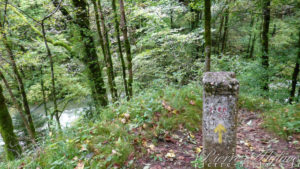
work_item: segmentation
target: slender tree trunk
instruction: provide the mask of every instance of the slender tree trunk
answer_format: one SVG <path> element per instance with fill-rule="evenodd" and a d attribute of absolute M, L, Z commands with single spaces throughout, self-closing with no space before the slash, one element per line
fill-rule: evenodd
<path fill-rule="evenodd" d="M 174 21 L 173 16 L 173 10 L 171 8 L 170 13 L 170 28 L 173 29 L 174 27 L 174 22 L 173 19 Z"/>
<path fill-rule="evenodd" d="M 117 39 L 118 45 L 118 47 L 119 55 L 122 67 L 122 72 L 123 80 L 124 84 L 125 92 L 127 99 L 129 99 L 128 86 L 127 87 L 126 72 L 126 67 L 122 51 L 122 47 L 120 37 L 120 30 L 119 26 L 120 26 L 118 18 L 116 3 L 116 0 L 112 0 L 112 6 L 114 14 L 115 28 L 115 35 Z"/>
<path fill-rule="evenodd" d="M 21 107 L 18 102 L 14 96 L 12 91 L 6 79 L 1 71 L 0 72 L 0 77 L 3 81 L 6 87 L 13 102 L 13 103 L 19 112 L 26 129 L 29 135 L 30 139 L 32 142 L 32 143 L 36 144 L 35 140 L 35 136 L 32 131 L 24 113 Z"/>
<path fill-rule="evenodd" d="M 277 28 L 276 30 L 276 24 L 274 24 L 274 27 L 272 33 L 272 37 L 274 37 L 276 33 Z"/>
<path fill-rule="evenodd" d="M 268 92 L 269 90 L 269 77 L 268 73 L 269 63 L 269 55 L 268 57 L 269 49 L 269 41 L 268 36 L 269 32 L 270 16 L 270 6 L 271 0 L 263 0 L 263 19 L 262 38 L 262 66 L 264 70 L 263 75 L 263 79 L 264 79 L 262 87 L 264 91 Z"/>
<path fill-rule="evenodd" d="M 106 56 L 107 58 L 106 54 L 107 55 L 104 43 L 103 36 L 101 30 L 100 23 L 100 19 L 99 15 L 98 8 L 96 1 L 97 0 L 92 0 L 92 1 L 94 8 L 96 22 L 98 37 L 99 35 L 99 41 L 102 51 L 105 61 L 106 63 Z"/>
<path fill-rule="evenodd" d="M 222 40 L 222 44 L 221 53 L 224 53 L 226 48 L 226 44 L 228 35 L 228 30 L 229 14 L 229 7 L 227 7 L 225 13 L 225 19 L 224 28 Z"/>
<path fill-rule="evenodd" d="M 108 76 L 108 82 L 110 87 L 112 99 L 113 101 L 117 101 L 116 100 L 118 96 L 116 87 L 115 78 L 114 72 L 112 59 L 111 55 L 110 46 L 109 42 L 108 33 L 104 16 L 102 9 L 102 6 L 100 0 L 98 0 L 98 7 L 99 7 L 101 23 L 103 35 L 104 40 L 104 44 L 106 48 L 107 55 L 106 56 L 106 64 Z"/>
<path fill-rule="evenodd" d="M 125 9 L 123 0 L 121 0 L 119 1 L 120 5 L 121 21 L 121 29 L 123 33 L 124 41 L 125 51 L 126 49 L 127 66 L 129 74 L 128 85 L 129 96 L 132 97 L 133 95 L 132 85 L 133 81 L 132 61 L 131 48 L 128 36 L 128 33 L 126 20 Z"/>
<path fill-rule="evenodd" d="M 249 58 L 253 58 L 254 51 L 256 38 L 256 35 L 255 32 L 252 40 L 252 44 L 250 49 Z"/>
<path fill-rule="evenodd" d="M 56 94 L 55 78 L 54 69 L 54 65 L 51 51 L 48 45 L 47 39 L 46 38 L 46 34 L 44 25 L 44 21 L 42 21 L 42 30 L 44 41 L 46 47 L 47 53 L 48 58 L 50 62 L 51 75 L 52 91 L 52 97 L 54 105 L 54 110 L 53 115 L 54 115 L 57 122 L 58 128 L 61 129 L 60 120 L 59 122 L 58 108 Z"/>
<path fill-rule="evenodd" d="M 247 47 L 247 51 L 246 52 L 249 57 L 249 55 L 251 46 L 252 38 L 253 31 L 252 28 L 253 30 L 254 21 L 254 17 L 252 16 L 253 14 L 252 12 L 251 15 L 252 13 L 251 17 L 250 28 L 251 30 L 249 34 L 249 42 Z"/>
<path fill-rule="evenodd" d="M 298 48 L 298 57 L 297 57 L 295 66 L 292 77 L 292 88 L 290 94 L 289 103 L 292 103 L 295 97 L 296 88 L 298 75 L 299 75 L 300 54 L 300 30 L 299 32 Z"/>
<path fill-rule="evenodd" d="M 6 154 L 7 159 L 9 160 L 13 160 L 16 158 L 20 157 L 22 150 L 20 146 L 16 135 L 15 135 L 13 129 L 14 131 L 12 120 L 5 103 L 5 99 L 3 95 L 3 91 L 1 85 L 0 86 L 0 132 L 4 142 L 5 143 L 4 147 Z"/>
<path fill-rule="evenodd" d="M 22 97 L 23 104 L 24 108 L 31 130 L 32 131 L 34 136 L 35 136 L 35 129 L 34 124 L 32 119 L 28 102 L 27 97 L 25 90 L 25 88 L 21 77 L 16 64 L 13 52 L 10 46 L 7 41 L 6 35 L 4 31 L 3 29 L 2 31 L 2 25 L 0 21 L 0 30 L 2 34 L 2 40 L 9 56 L 11 63 L 12 68 L 18 82 L 18 83 Z"/>
<path fill-rule="evenodd" d="M 211 61 L 211 8 L 211 0 L 205 0 L 205 72 L 209 72 L 211 69 L 211 65 L 210 67 Z"/>
<path fill-rule="evenodd" d="M 45 115 L 47 119 L 48 130 L 51 130 L 49 121 L 48 117 L 48 113 L 47 104 L 45 90 L 43 76 L 43 66 L 40 67 L 41 79 L 41 89 L 43 97 L 43 103 L 45 114 Z"/>
<path fill-rule="evenodd" d="M 193 15 L 192 19 L 193 18 L 191 21 L 191 30 L 193 30 L 197 28 L 199 24 L 200 16 L 201 11 L 193 9 L 194 8 L 190 7 L 190 11 L 191 11 Z"/>
<path fill-rule="evenodd" d="M 104 83 L 102 75 L 102 70 L 98 61 L 98 59 L 94 43 L 94 40 L 92 36 L 89 32 L 90 32 L 89 23 L 89 17 L 87 11 L 87 5 L 88 5 L 85 0 L 72 0 L 73 4 L 77 9 L 76 14 L 76 23 L 80 29 L 80 34 L 84 48 L 85 55 L 82 59 L 83 63 L 85 64 L 88 69 L 88 76 L 91 81 L 90 85 L 92 90 L 93 98 L 97 107 L 98 103 L 102 106 L 106 106 L 108 104 L 106 95 L 106 91 L 104 87 Z"/>
<path fill-rule="evenodd" d="M 224 21 L 224 16 L 221 16 L 220 26 L 219 29 L 219 33 L 217 43 L 218 46 L 217 49 L 218 54 L 220 54 L 220 43 L 222 39 L 221 35 L 222 37 L 222 32 Z M 220 56 L 219 57 L 220 59 Z"/>

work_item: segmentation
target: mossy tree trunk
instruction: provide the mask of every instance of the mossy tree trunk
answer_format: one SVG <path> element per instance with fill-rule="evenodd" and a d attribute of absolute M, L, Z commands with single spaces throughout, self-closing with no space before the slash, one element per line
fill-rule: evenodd
<path fill-rule="evenodd" d="M 102 106 L 106 106 L 108 102 L 107 101 L 106 91 L 104 86 L 104 81 L 102 75 L 102 70 L 98 61 L 98 58 L 95 47 L 94 40 L 90 32 L 91 32 L 89 26 L 89 17 L 87 7 L 88 3 L 84 0 L 72 0 L 73 4 L 77 9 L 75 14 L 76 16 L 76 24 L 80 29 L 80 34 L 84 48 L 83 51 L 84 49 L 85 56 L 81 59 L 87 68 L 88 70 L 88 76 L 91 81 L 90 86 L 91 84 L 92 94 L 93 98 L 96 104 L 100 104 Z"/>
<path fill-rule="evenodd" d="M 35 137 L 35 136 L 32 131 L 29 124 L 27 119 L 20 104 L 19 104 L 17 100 L 13 94 L 13 93 L 8 83 L 8 82 L 1 71 L 0 72 L 0 79 L 2 79 L 6 87 L 13 102 L 13 103 L 19 112 L 26 129 L 29 135 L 30 139 L 32 142 L 32 143 L 36 144 Z"/>
<path fill-rule="evenodd" d="M 130 42 L 128 36 L 128 32 L 126 20 L 125 10 L 124 1 L 122 0 L 119 1 L 120 5 L 121 21 L 121 29 L 123 33 L 124 40 L 124 44 L 126 53 L 127 63 L 127 67 L 129 74 L 128 72 L 129 77 L 128 82 L 128 86 L 129 96 L 132 97 L 133 95 L 133 88 L 132 90 L 133 78 L 132 62 L 132 58 Z"/>
<path fill-rule="evenodd" d="M 13 126 L 12 119 L 8 111 L 7 107 L 5 103 L 5 99 L 3 95 L 3 91 L 1 85 L 0 86 L 0 132 L 2 137 L 5 144 L 4 147 L 6 154 L 8 160 L 13 160 L 21 155 L 22 151 L 17 138 L 13 131 L 14 130 Z"/>
<path fill-rule="evenodd" d="M 205 7 L 204 11 L 205 15 L 205 72 L 209 72 L 211 69 L 211 36 L 211 4 L 211 0 L 205 0 Z"/>
<path fill-rule="evenodd" d="M 25 90 L 24 84 L 19 72 L 18 69 L 17 65 L 15 61 L 15 57 L 10 45 L 8 42 L 5 31 L 0 21 L 0 31 L 2 35 L 2 40 L 8 55 L 10 59 L 12 68 L 18 83 L 20 91 L 22 98 L 24 108 L 26 116 L 30 126 L 32 132 L 35 138 L 35 129 L 30 110 L 28 102 L 27 97 Z"/>
<path fill-rule="evenodd" d="M 92 0 L 93 5 L 94 9 L 95 18 L 96 22 L 97 32 L 99 37 L 99 41 L 102 51 L 105 61 L 107 56 L 106 51 L 104 44 L 103 36 L 101 30 L 100 23 L 100 19 L 99 15 L 98 8 L 96 1 L 97 0 Z"/>
<path fill-rule="evenodd" d="M 105 49 L 106 53 L 106 63 L 108 79 L 108 83 L 110 88 L 112 99 L 114 101 L 116 101 L 118 96 L 116 87 L 114 71 L 112 59 L 110 48 L 110 44 L 108 36 L 108 31 L 107 29 L 105 20 L 104 15 L 102 8 L 102 6 L 100 0 L 98 0 L 98 6 L 100 13 L 101 24 L 103 36 Z"/>
<path fill-rule="evenodd" d="M 115 30 L 115 35 L 117 39 L 118 45 L 118 50 L 121 63 L 122 69 L 122 73 L 124 86 L 125 92 L 127 99 L 129 99 L 128 87 L 127 83 L 126 74 L 126 67 L 122 51 L 122 47 L 120 37 L 120 28 L 119 28 L 120 26 L 118 18 L 116 3 L 116 0 L 112 0 L 112 7 L 114 14 Z"/>

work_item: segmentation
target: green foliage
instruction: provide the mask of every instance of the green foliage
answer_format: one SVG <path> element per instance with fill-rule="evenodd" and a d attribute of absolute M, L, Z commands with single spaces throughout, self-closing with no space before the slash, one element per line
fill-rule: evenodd
<path fill-rule="evenodd" d="M 296 105 L 286 105 L 288 106 L 275 105 L 270 109 L 263 114 L 265 121 L 265 127 L 286 138 L 294 133 L 300 133 L 300 114 L 299 107 L 300 109 L 300 104 Z"/>
<path fill-rule="evenodd" d="M 300 122 L 299 124 L 300 118 L 300 114 L 299 110 L 300 106 L 299 104 L 291 105 L 283 105 L 276 102 L 272 102 L 262 98 L 242 95 L 239 99 L 239 106 L 240 108 L 244 108 L 248 110 L 258 112 L 262 112 L 261 116 L 264 120 L 264 122 L 263 126 L 267 128 L 269 130 L 284 138 L 289 138 L 287 137 L 295 133 L 300 133 Z"/>
<path fill-rule="evenodd" d="M 73 168 L 81 162 L 86 166 L 93 168 L 109 168 L 115 166 L 133 165 L 130 156 L 135 152 L 134 145 L 140 145 L 145 137 L 151 139 L 158 137 L 166 131 L 172 132 L 176 130 L 180 124 L 192 131 L 200 129 L 201 119 L 202 114 L 201 87 L 195 84 L 191 84 L 180 88 L 170 87 L 155 89 L 148 89 L 128 102 L 124 100 L 114 104 L 103 110 L 100 116 L 95 115 L 93 120 L 85 118 L 80 119 L 70 128 L 65 129 L 62 133 L 55 134 L 51 132 L 40 142 L 41 148 L 38 152 L 30 151 L 23 153 L 23 158 L 16 161 L 4 163 L 0 163 L 0 168 L 15 168 L 22 166 L 25 168 Z M 149 129 L 153 127 L 153 131 L 145 129 L 145 135 L 138 135 L 131 132 L 140 128 L 145 128 Z M 163 101 L 167 102 L 172 109 L 170 112 L 163 104 Z M 157 118 L 157 113 L 161 114 L 159 120 Z M 123 121 L 127 113 L 129 117 Z M 36 160 L 31 160 L 34 155 Z"/>

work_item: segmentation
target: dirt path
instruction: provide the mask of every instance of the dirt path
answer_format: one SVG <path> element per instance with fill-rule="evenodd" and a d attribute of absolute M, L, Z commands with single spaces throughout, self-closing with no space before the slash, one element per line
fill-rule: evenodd
<path fill-rule="evenodd" d="M 288 169 L 296 169 L 300 153 L 299 139 L 298 142 L 294 137 L 290 141 L 286 141 L 275 136 L 261 127 L 262 121 L 255 113 L 243 110 L 239 111 L 239 124 L 237 136 L 237 155 L 239 159 L 238 161 L 242 162 L 244 168 L 250 169 L 259 168 L 268 168 L 279 169 L 283 168 Z M 160 169 L 164 168 L 177 169 L 185 169 L 194 168 L 190 162 L 195 160 L 197 154 L 201 153 L 202 147 L 202 135 L 201 131 L 193 134 L 182 128 L 180 130 L 164 140 L 159 141 L 156 145 L 150 144 L 145 145 L 147 148 L 147 155 L 138 160 L 138 167 L 145 169 Z"/>

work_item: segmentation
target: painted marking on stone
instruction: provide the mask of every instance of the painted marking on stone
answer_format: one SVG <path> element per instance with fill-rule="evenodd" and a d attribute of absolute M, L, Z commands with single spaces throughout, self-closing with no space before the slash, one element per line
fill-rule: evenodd
<path fill-rule="evenodd" d="M 222 143 L 222 139 L 223 131 L 225 133 L 226 132 L 226 128 L 221 124 L 219 124 L 214 130 L 215 133 L 218 133 L 219 139 L 218 140 L 220 144 Z"/>

